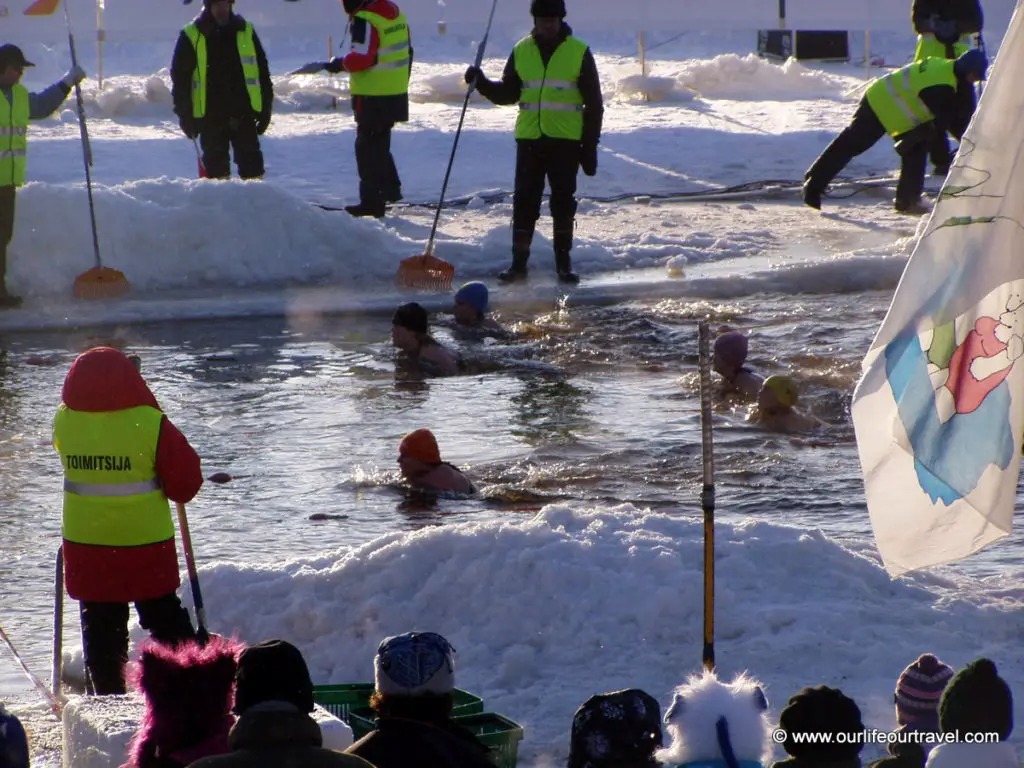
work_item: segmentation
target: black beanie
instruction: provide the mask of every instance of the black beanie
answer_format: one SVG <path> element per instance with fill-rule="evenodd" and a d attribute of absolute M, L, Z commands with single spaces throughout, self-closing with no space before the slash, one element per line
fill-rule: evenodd
<path fill-rule="evenodd" d="M 412 302 L 400 306 L 395 312 L 392 319 L 393 325 L 405 328 L 412 331 L 424 334 L 428 332 L 428 316 L 426 310 L 418 303 Z"/>
<path fill-rule="evenodd" d="M 235 699 L 234 712 L 240 715 L 252 706 L 268 701 L 281 701 L 293 704 L 302 712 L 312 712 L 314 708 L 313 687 L 306 663 L 301 653 L 294 645 L 282 640 L 271 640 L 248 647 L 239 657 L 235 683 Z"/>
<path fill-rule="evenodd" d="M 857 757 L 863 748 L 863 741 L 853 735 L 864 731 L 860 710 L 854 701 L 839 690 L 823 686 L 804 688 L 790 699 L 780 715 L 779 726 L 791 736 L 785 741 L 784 747 L 787 753 L 795 758 L 826 762 L 843 760 Z M 796 733 L 846 733 L 846 743 L 834 743 L 829 744 L 806 742 L 799 743 L 791 737 Z"/>
<path fill-rule="evenodd" d="M 998 732 L 1002 741 L 1008 740 L 1013 728 L 1013 703 L 1010 688 L 998 675 L 996 665 L 988 659 L 981 658 L 972 662 L 955 674 L 946 687 L 939 705 L 939 720 L 941 732 L 945 734 L 959 730 L 959 734 Z"/>
<path fill-rule="evenodd" d="M 537 17 L 564 18 L 567 14 L 564 0 L 532 0 L 530 10 L 531 16 Z"/>

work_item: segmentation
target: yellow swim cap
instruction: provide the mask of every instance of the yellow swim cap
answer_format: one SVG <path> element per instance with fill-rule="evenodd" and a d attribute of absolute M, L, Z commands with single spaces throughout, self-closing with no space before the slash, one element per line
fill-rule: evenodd
<path fill-rule="evenodd" d="M 780 405 L 787 407 L 791 407 L 797 404 L 798 398 L 798 389 L 796 383 L 791 377 L 784 375 L 774 375 L 767 378 L 764 382 L 764 386 L 772 391 Z"/>

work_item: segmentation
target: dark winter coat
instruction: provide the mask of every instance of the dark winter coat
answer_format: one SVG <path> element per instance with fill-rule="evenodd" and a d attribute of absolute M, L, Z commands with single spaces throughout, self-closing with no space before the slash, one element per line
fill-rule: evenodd
<path fill-rule="evenodd" d="M 249 98 L 237 45 L 237 33 L 245 28 L 246 22 L 243 17 L 232 14 L 226 26 L 219 26 L 207 9 L 194 19 L 199 32 L 206 38 L 207 58 L 207 106 L 205 120 L 226 121 L 231 118 L 255 117 Z M 172 95 L 175 115 L 192 116 L 192 77 L 197 65 L 196 51 L 183 29 L 177 41 L 171 65 Z M 254 44 L 259 71 L 264 115 L 269 117 L 272 109 L 273 89 L 267 58 L 258 36 L 254 31 Z"/>
<path fill-rule="evenodd" d="M 958 36 L 981 32 L 983 27 L 983 13 L 979 0 L 913 0 L 912 11 L 912 21 L 915 31 L 919 34 L 927 34 L 932 33 L 931 23 L 933 15 L 942 21 L 953 21 L 957 23 Z"/>
<path fill-rule="evenodd" d="M 973 85 L 963 80 L 958 80 L 958 89 L 943 85 L 933 86 L 920 91 L 919 96 L 935 117 L 930 130 L 936 131 L 943 136 L 947 131 L 959 141 L 965 133 L 973 113 L 964 108 L 964 101 L 960 95 L 960 89 L 972 89 Z"/>
<path fill-rule="evenodd" d="M 230 732 L 228 739 L 231 750 L 230 754 L 204 758 L 192 763 L 190 768 L 285 768 L 290 765 L 305 768 L 374 768 L 369 763 L 357 757 L 322 748 L 322 734 L 318 725 L 308 714 L 302 713 L 294 706 L 280 702 L 268 702 L 247 709 L 240 717 Z"/>
<path fill-rule="evenodd" d="M 409 118 L 409 101 L 407 91 L 405 94 L 384 96 L 351 96 L 351 104 L 356 122 L 369 127 L 388 127 L 399 122 L 407 122 Z M 362 71 L 376 65 L 380 39 L 374 27 L 362 17 L 352 17 L 350 24 L 351 49 L 343 59 L 344 70 L 350 72 Z M 399 6 L 389 0 L 372 0 L 363 10 L 374 13 L 386 19 L 396 19 L 400 12 Z M 414 54 L 410 35 L 409 50 L 410 73 Z"/>
<path fill-rule="evenodd" d="M 582 145 L 597 145 L 601 135 L 603 119 L 603 97 L 598 73 L 592 51 L 588 48 L 584 55 L 578 83 L 583 102 L 583 122 Z M 514 52 L 508 57 L 501 81 L 492 81 L 482 77 L 478 81 L 477 89 L 482 96 L 497 105 L 509 105 L 518 103 L 522 92 L 523 83 L 515 67 L 515 56 Z M 568 36 L 572 35 L 572 28 L 564 22 L 559 36 L 553 40 L 547 41 L 535 38 L 545 67 L 557 48 Z"/>
<path fill-rule="evenodd" d="M 98 602 L 130 602 L 153 599 L 176 591 L 181 582 L 174 537 L 166 541 L 144 546 L 126 547 L 108 547 L 64 541 L 65 582 L 68 593 L 74 599 Z M 160 406 L 136 368 L 121 351 L 110 348 L 94 348 L 79 356 L 69 369 L 61 394 L 62 401 L 69 409 L 85 412 L 105 412 L 147 406 L 160 410 Z M 160 427 L 154 467 L 164 493 L 171 502 L 189 503 L 198 492 L 203 482 L 200 458 L 184 436 L 165 415 Z"/>
<path fill-rule="evenodd" d="M 347 749 L 346 753 L 360 756 L 377 768 L 407 768 L 412 765 L 418 768 L 494 768 L 487 749 L 469 732 L 450 721 L 430 724 L 411 720 L 392 718 L 383 718 L 378 721 L 378 729 L 368 734 Z"/>

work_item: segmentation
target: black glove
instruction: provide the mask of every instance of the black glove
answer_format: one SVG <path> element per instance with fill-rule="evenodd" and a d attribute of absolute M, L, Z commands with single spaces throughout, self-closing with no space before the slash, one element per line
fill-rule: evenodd
<path fill-rule="evenodd" d="M 585 175 L 592 177 L 596 175 L 598 165 L 597 144 L 588 142 L 581 145 L 580 166 Z"/>
<path fill-rule="evenodd" d="M 186 137 L 190 139 L 196 139 L 200 134 L 200 120 L 190 115 L 181 115 L 179 118 L 179 125 L 181 130 Z"/>
<path fill-rule="evenodd" d="M 271 121 L 271 112 L 267 110 L 263 112 L 256 114 L 255 118 L 257 134 L 261 136 L 265 133 L 268 128 Z"/>
<path fill-rule="evenodd" d="M 480 80 L 484 78 L 482 70 L 478 67 L 474 66 L 469 66 L 466 71 L 464 77 L 466 84 L 476 87 L 478 86 Z"/>
<path fill-rule="evenodd" d="M 959 30 L 956 20 L 935 20 L 932 25 L 933 33 L 938 41 L 945 44 L 951 44 L 956 42 L 959 38 Z"/>
<path fill-rule="evenodd" d="M 337 74 L 345 71 L 342 58 L 338 58 L 336 57 L 325 63 L 324 64 L 323 69 L 332 74 Z"/>

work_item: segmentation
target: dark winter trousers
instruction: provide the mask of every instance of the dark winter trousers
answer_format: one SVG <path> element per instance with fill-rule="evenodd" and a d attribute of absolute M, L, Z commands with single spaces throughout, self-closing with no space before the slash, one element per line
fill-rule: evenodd
<path fill-rule="evenodd" d="M 124 603 L 89 602 L 82 601 L 80 605 L 84 655 L 88 681 L 88 692 L 97 695 L 125 693 L 124 667 L 128 658 L 129 636 L 128 631 L 129 605 Z M 165 644 L 173 645 L 196 637 L 189 615 L 174 592 L 161 597 L 135 603 L 141 626 L 149 631 L 154 640 Z"/>
<path fill-rule="evenodd" d="M 401 199 L 401 183 L 391 150 L 391 134 L 395 123 L 366 121 L 357 123 L 355 146 L 355 155 L 360 182 L 359 186 L 360 202 L 365 206 L 383 208 L 386 203 Z"/>
<path fill-rule="evenodd" d="M 805 175 L 808 189 L 820 194 L 854 157 L 868 150 L 886 135 L 886 131 L 866 100 L 862 99 L 851 124 L 840 133 L 820 155 Z M 896 193 L 897 203 L 910 204 L 919 198 L 923 189 L 927 158 L 927 146 L 922 143 L 901 157 L 901 170 Z"/>
<path fill-rule="evenodd" d="M 16 187 L 10 184 L 9 186 L 0 186 L 0 297 L 6 294 L 5 282 L 6 266 L 6 256 L 7 248 L 13 236 L 15 213 Z"/>
<path fill-rule="evenodd" d="M 229 178 L 231 174 L 229 154 L 229 148 L 233 150 L 239 176 L 243 179 L 254 179 L 262 177 L 265 173 L 264 160 L 254 118 L 212 119 L 208 117 L 202 120 L 200 140 L 203 153 L 203 163 L 208 177 L 214 179 Z"/>
<path fill-rule="evenodd" d="M 936 132 L 929 143 L 929 153 L 932 165 L 937 168 L 948 168 L 952 160 L 951 152 L 947 135 Z M 976 109 L 976 95 L 973 86 L 957 88 L 956 107 L 962 118 L 964 126 L 970 122 Z"/>
<path fill-rule="evenodd" d="M 575 196 L 580 158 L 580 143 L 575 141 L 543 138 L 536 140 L 518 140 L 517 147 L 513 207 L 513 254 L 518 257 L 524 247 L 527 255 L 537 221 L 540 216 L 541 206 L 546 180 L 550 186 L 550 210 L 553 222 L 553 241 L 556 257 L 567 256 L 572 247 L 577 202 Z"/>

